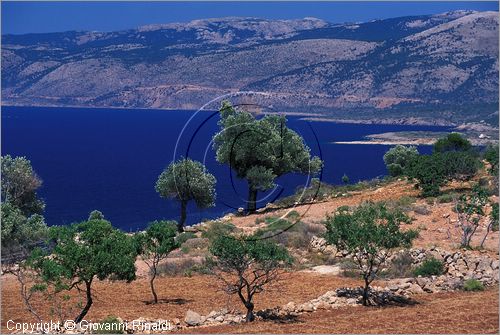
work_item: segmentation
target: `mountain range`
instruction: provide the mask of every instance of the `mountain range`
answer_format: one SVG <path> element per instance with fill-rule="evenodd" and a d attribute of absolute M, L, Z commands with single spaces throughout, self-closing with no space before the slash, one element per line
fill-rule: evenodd
<path fill-rule="evenodd" d="M 223 95 L 243 103 L 256 104 L 272 111 L 295 112 L 331 118 L 378 122 L 452 124 L 481 121 L 498 125 L 499 65 L 499 49 L 498 12 L 455 11 L 436 15 L 410 16 L 359 23 L 332 24 L 316 18 L 292 20 L 274 20 L 234 17 L 197 20 L 186 23 L 174 23 L 142 26 L 136 29 L 113 32 L 84 32 L 76 31 L 2 36 L 2 105 L 148 108 L 181 109 L 216 108 L 221 99 L 208 103 Z"/>

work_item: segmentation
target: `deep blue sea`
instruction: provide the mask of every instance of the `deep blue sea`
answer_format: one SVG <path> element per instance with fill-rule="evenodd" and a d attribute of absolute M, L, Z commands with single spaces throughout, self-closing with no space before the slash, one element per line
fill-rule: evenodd
<path fill-rule="evenodd" d="M 68 108 L 2 107 L 2 155 L 25 156 L 30 159 L 35 170 L 44 182 L 39 194 L 46 203 L 45 219 L 49 225 L 66 224 L 86 219 L 90 211 L 98 209 L 116 226 L 128 231 L 144 228 L 148 222 L 157 219 L 179 219 L 179 203 L 159 197 L 154 188 L 158 176 L 173 159 L 183 156 L 204 162 L 208 169 L 217 179 L 217 204 L 214 208 L 199 210 L 190 203 L 188 214 L 188 223 L 194 223 L 207 218 L 213 218 L 245 206 L 247 191 L 246 182 L 239 180 L 233 175 L 234 187 L 228 166 L 217 164 L 210 140 L 218 130 L 218 114 L 214 112 L 147 110 Z M 288 126 L 301 134 L 314 155 L 320 155 L 324 161 L 322 180 L 328 183 L 339 184 L 344 173 L 349 176 L 351 183 L 384 175 L 386 171 L 382 157 L 389 147 L 381 145 L 339 145 L 331 142 L 340 141 L 361 140 L 367 134 L 393 131 L 412 130 L 445 131 L 447 127 L 380 125 L 339 124 L 329 122 L 304 122 L 297 116 L 288 116 Z M 261 206 L 276 198 L 292 194 L 295 190 L 308 182 L 309 176 L 289 175 L 276 180 L 279 185 L 276 189 L 259 196 Z M 423 146 L 418 148 L 422 152 L 430 152 L 430 147 Z"/>

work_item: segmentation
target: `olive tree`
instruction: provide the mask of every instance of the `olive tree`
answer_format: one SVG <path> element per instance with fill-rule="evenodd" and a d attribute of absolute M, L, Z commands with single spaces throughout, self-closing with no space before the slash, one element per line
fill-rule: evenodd
<path fill-rule="evenodd" d="M 1 204 L 1 241 L 2 263 L 4 271 L 13 262 L 19 261 L 25 258 L 36 245 L 45 238 L 48 230 L 42 215 L 36 214 L 26 217 L 20 209 L 7 202 Z"/>
<path fill-rule="evenodd" d="M 383 159 L 387 169 L 390 175 L 394 177 L 402 175 L 406 166 L 414 159 L 419 155 L 418 151 L 415 146 L 409 146 L 397 145 L 390 149 L 384 154 Z"/>
<path fill-rule="evenodd" d="M 384 204 L 366 203 L 352 210 L 346 207 L 339 208 L 337 212 L 325 221 L 326 229 L 325 238 L 328 243 L 348 252 L 356 262 L 362 274 L 364 280 L 363 297 L 363 305 L 369 305 L 369 286 L 376 277 L 378 273 L 389 257 L 391 249 L 401 247 L 410 247 L 413 239 L 417 236 L 416 232 L 411 230 L 405 231 L 400 230 L 400 224 L 409 222 L 409 216 L 397 210 L 390 210 Z"/>
<path fill-rule="evenodd" d="M 53 247 L 50 251 L 35 250 L 30 260 L 31 268 L 38 273 L 46 284 L 64 288 L 69 291 L 75 289 L 85 294 L 86 303 L 74 320 L 77 324 L 82 320 L 91 308 L 93 301 L 92 285 L 96 279 L 102 280 L 107 279 L 133 281 L 136 275 L 135 260 L 137 254 L 133 239 L 120 230 L 114 228 L 109 221 L 105 220 L 100 212 L 94 211 L 87 221 L 66 226 L 54 226 L 49 228 L 49 240 Z"/>
<path fill-rule="evenodd" d="M 158 264 L 169 255 L 170 252 L 178 247 L 178 244 L 175 239 L 177 231 L 176 222 L 174 221 L 153 221 L 145 231 L 135 235 L 136 241 L 138 244 L 139 251 L 143 260 L 150 269 L 150 287 L 155 305 L 158 301 L 158 297 L 154 287 L 154 281 L 158 273 Z"/>
<path fill-rule="evenodd" d="M 478 185 L 474 185 L 470 194 L 462 194 L 458 199 L 455 205 L 455 210 L 457 214 L 458 223 L 462 231 L 461 247 L 470 248 L 470 242 L 480 224 L 480 221 L 485 215 L 484 209 L 488 201 L 488 196 L 486 190 L 482 188 Z"/>
<path fill-rule="evenodd" d="M 246 317 L 246 321 L 250 322 L 254 320 L 254 305 L 253 301 L 254 295 L 262 292 L 265 286 L 277 280 L 283 268 L 289 265 L 292 260 L 285 248 L 270 240 L 263 240 L 252 237 L 241 236 L 237 238 L 229 235 L 220 235 L 212 241 L 209 250 L 213 257 L 209 263 L 214 273 L 223 284 L 223 289 L 228 295 L 237 294 L 239 298 L 247 310 Z"/>
<path fill-rule="evenodd" d="M 2 271 L 9 271 L 14 263 L 22 261 L 45 236 L 47 231 L 47 227 L 41 214 L 44 209 L 44 203 L 37 196 L 36 190 L 41 186 L 41 181 L 34 171 L 29 160 L 24 157 L 13 157 L 7 155 L 1 158 L 1 172 L 2 176 L 1 191 L 1 221 L 2 219 L 1 229 Z"/>
<path fill-rule="evenodd" d="M 215 189 L 216 180 L 214 176 L 205 170 L 207 169 L 199 162 L 186 158 L 170 164 L 160 175 L 156 183 L 155 189 L 161 197 L 166 198 L 175 199 L 181 203 L 181 215 L 177 226 L 179 232 L 183 232 L 186 219 L 187 206 L 189 201 L 194 200 L 198 208 L 207 208 L 215 205 L 216 192 Z"/>
<path fill-rule="evenodd" d="M 251 113 L 236 109 L 228 102 L 223 102 L 220 111 L 220 117 L 219 125 L 221 129 L 213 138 L 217 162 L 229 164 L 230 168 L 235 170 L 238 178 L 245 179 L 248 183 L 248 195 L 247 210 L 250 214 L 255 211 L 258 191 L 264 191 L 273 188 L 275 179 L 289 173 L 309 173 L 314 174 L 320 171 L 323 162 L 317 157 L 311 157 L 310 150 L 300 135 L 286 126 L 286 120 L 284 116 L 269 115 L 257 120 Z"/>
<path fill-rule="evenodd" d="M 41 214 L 45 206 L 44 202 L 39 199 L 36 192 L 42 184 L 41 180 L 34 171 L 29 160 L 24 157 L 13 157 L 7 155 L 1 158 L 1 171 L 2 175 L 1 192 L 1 199 L 2 203 L 7 203 L 19 209 L 24 215 L 28 217 L 33 214 Z"/>
<path fill-rule="evenodd" d="M 491 205 L 491 210 L 489 216 L 489 220 L 486 231 L 485 235 L 484 235 L 479 248 L 483 248 L 483 246 L 489 233 L 492 231 L 498 231 L 499 229 L 499 203 L 497 202 L 492 202 Z"/>

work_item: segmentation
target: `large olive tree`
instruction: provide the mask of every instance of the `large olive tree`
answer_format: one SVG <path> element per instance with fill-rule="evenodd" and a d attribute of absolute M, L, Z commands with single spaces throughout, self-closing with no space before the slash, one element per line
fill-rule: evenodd
<path fill-rule="evenodd" d="M 311 157 L 310 150 L 300 135 L 286 126 L 286 118 L 283 116 L 269 115 L 257 120 L 250 112 L 237 110 L 228 102 L 223 102 L 220 111 L 221 118 L 219 124 L 221 131 L 214 135 L 214 148 L 216 152 L 216 157 L 218 162 L 227 164 L 236 171 L 237 177 L 244 179 L 248 182 L 248 196 L 247 209 L 250 214 L 256 210 L 257 195 L 258 191 L 264 191 L 274 187 L 274 180 L 279 177 L 288 173 L 309 173 L 314 174 L 320 171 L 323 162 L 317 157 Z"/>
<path fill-rule="evenodd" d="M 42 214 L 45 205 L 43 201 L 38 198 L 37 194 L 37 190 L 41 185 L 41 181 L 33 169 L 29 160 L 24 157 L 13 157 L 7 155 L 1 158 L 1 174 L 2 178 L 1 187 L 1 236 L 2 266 L 3 271 L 9 271 L 12 264 L 25 258 L 31 251 L 35 245 L 45 237 L 47 230 Z"/>
<path fill-rule="evenodd" d="M 17 208 L 26 216 L 34 214 L 42 214 L 45 206 L 44 202 L 39 199 L 36 192 L 40 187 L 42 182 L 33 169 L 29 160 L 24 157 L 13 157 L 7 155 L 1 158 L 1 171 L 2 175 L 1 192 L 1 199 L 2 203 L 8 203 Z"/>
<path fill-rule="evenodd" d="M 155 187 L 160 196 L 166 198 L 172 198 L 178 200 L 181 205 L 181 215 L 177 226 L 179 232 L 183 232 L 186 219 L 187 205 L 189 201 L 194 200 L 196 204 L 199 208 L 207 208 L 215 205 L 216 192 L 215 189 L 216 180 L 214 176 L 205 170 L 207 169 L 199 162 L 186 158 L 172 163 L 160 174 Z"/>

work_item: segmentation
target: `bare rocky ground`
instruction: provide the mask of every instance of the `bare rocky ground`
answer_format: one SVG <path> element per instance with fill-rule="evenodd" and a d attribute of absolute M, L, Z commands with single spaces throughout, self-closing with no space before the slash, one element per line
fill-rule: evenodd
<path fill-rule="evenodd" d="M 421 233 L 410 252 L 412 261 L 416 266 L 429 254 L 445 262 L 445 273 L 441 276 L 425 278 L 377 279 L 373 285 L 374 293 L 384 297 L 403 297 L 415 303 L 402 307 L 391 305 L 384 307 L 361 307 L 358 293 L 346 294 L 345 288 L 361 286 L 361 279 L 348 277 L 343 266 L 345 258 L 342 253 L 324 245 L 320 238 L 313 237 L 309 246 L 303 250 L 291 250 L 299 264 L 283 276 L 280 282 L 256 297 L 257 321 L 251 324 L 242 323 L 242 306 L 235 297 L 228 297 L 219 290 L 216 278 L 194 272 L 181 272 L 174 276 L 162 276 L 156 281 L 161 303 L 155 305 L 151 304 L 147 271 L 142 261 L 137 262 L 139 279 L 129 284 L 108 281 L 96 283 L 95 303 L 86 319 L 98 322 L 109 315 L 145 324 L 168 319 L 177 332 L 219 333 L 223 332 L 246 333 L 322 333 L 329 332 L 364 333 L 498 333 L 498 232 L 491 233 L 486 240 L 484 249 L 467 251 L 458 248 L 460 234 L 452 202 L 439 203 L 417 198 L 417 190 L 402 180 L 384 185 L 325 199 L 321 202 L 297 206 L 291 209 L 274 209 L 248 216 L 232 216 L 220 218 L 247 232 L 252 232 L 267 225 L 261 220 L 268 216 L 282 216 L 293 210 L 300 214 L 302 222 L 318 229 L 324 217 L 344 205 L 356 205 L 364 201 L 400 201 L 406 198 L 411 199 L 404 202 L 413 221 L 407 228 L 418 229 Z M 19 298 L 17 282 L 12 277 L 2 276 L 2 332 L 6 332 L 6 321 L 10 319 L 20 322 L 32 320 Z M 184 249 L 173 253 L 167 264 L 181 264 L 187 260 L 193 264 L 201 264 L 206 251 L 206 240 L 200 237 L 188 240 Z M 484 292 L 465 292 L 458 289 L 467 278 L 477 278 L 487 286 Z M 444 193 L 453 194 L 467 188 L 468 184 L 451 184 Z M 485 230 L 486 220 L 481 226 L 471 245 L 478 246 Z M 43 310 L 44 302 L 37 300 L 36 305 Z M 201 225 L 192 229 L 194 231 L 202 229 Z M 49 313 L 45 309 L 45 317 L 50 318 Z"/>

